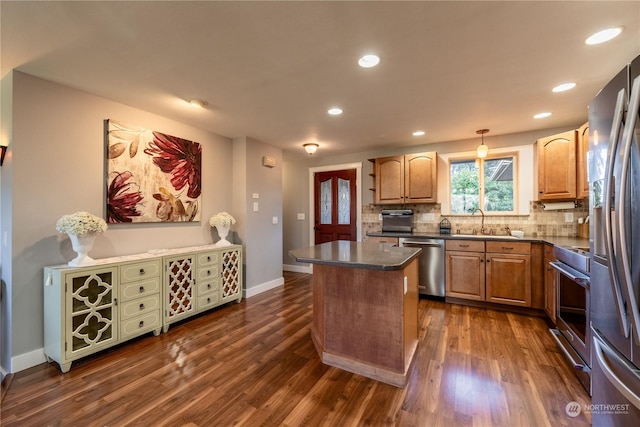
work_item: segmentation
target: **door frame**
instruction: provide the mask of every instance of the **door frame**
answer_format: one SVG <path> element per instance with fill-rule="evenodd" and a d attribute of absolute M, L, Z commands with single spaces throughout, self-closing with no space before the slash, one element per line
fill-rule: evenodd
<path fill-rule="evenodd" d="M 309 167 L 309 220 L 308 225 L 310 246 L 315 246 L 315 233 L 314 228 L 315 218 L 314 201 L 315 197 L 314 190 L 314 173 L 319 172 L 336 171 L 348 169 L 356 169 L 356 232 L 357 236 L 356 238 L 358 242 L 362 241 L 362 162 L 358 162 L 354 163 L 340 164 L 314 167 Z"/>

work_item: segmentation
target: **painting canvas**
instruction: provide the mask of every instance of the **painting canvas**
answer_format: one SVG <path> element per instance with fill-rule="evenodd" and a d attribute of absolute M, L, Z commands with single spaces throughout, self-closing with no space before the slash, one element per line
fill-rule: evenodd
<path fill-rule="evenodd" d="M 201 194 L 201 144 L 158 132 L 112 120 L 105 120 L 107 151 L 107 179 L 106 210 L 108 223 L 177 222 L 191 222 L 200 221 Z"/>

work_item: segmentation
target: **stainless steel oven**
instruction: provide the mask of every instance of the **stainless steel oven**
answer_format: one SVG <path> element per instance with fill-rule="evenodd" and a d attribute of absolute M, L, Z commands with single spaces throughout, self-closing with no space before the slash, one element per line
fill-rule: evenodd
<path fill-rule="evenodd" d="M 569 361 L 575 369 L 578 377 L 586 390 L 590 392 L 590 346 L 591 346 L 589 317 L 590 305 L 590 253 L 581 249 L 575 248 L 555 247 L 554 251 L 557 261 L 550 263 L 556 271 L 557 297 L 557 328 L 551 330 L 556 341 Z"/>

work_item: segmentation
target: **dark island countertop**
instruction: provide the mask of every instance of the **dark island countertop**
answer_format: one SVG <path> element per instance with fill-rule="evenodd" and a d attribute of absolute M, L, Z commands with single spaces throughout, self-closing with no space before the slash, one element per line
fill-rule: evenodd
<path fill-rule="evenodd" d="M 422 249 L 410 247 L 394 247 L 380 243 L 368 243 L 348 241 L 334 241 L 309 247 L 290 250 L 289 254 L 299 262 L 377 270 L 400 270 L 408 263 L 419 255 Z"/>

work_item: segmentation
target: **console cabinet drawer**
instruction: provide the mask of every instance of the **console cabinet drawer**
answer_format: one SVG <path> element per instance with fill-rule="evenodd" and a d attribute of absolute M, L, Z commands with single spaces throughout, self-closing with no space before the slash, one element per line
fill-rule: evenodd
<path fill-rule="evenodd" d="M 160 260 L 148 260 L 150 261 L 128 264 L 122 265 L 120 268 L 120 282 L 124 283 L 150 277 L 159 276 L 160 268 Z"/>
<path fill-rule="evenodd" d="M 458 251 L 481 252 L 485 252 L 485 242 L 480 240 L 446 240 L 446 251 Z"/>
<path fill-rule="evenodd" d="M 531 242 L 496 241 L 486 242 L 486 252 L 489 253 L 515 254 L 530 255 L 531 253 Z"/>
<path fill-rule="evenodd" d="M 147 297 L 140 298 L 123 303 L 120 307 L 120 319 L 127 319 L 153 311 L 160 311 L 160 298 L 158 293 Z"/>
<path fill-rule="evenodd" d="M 123 302 L 133 299 L 153 294 L 159 294 L 160 290 L 160 277 L 156 277 L 122 285 L 120 291 L 121 292 L 120 299 Z"/>

